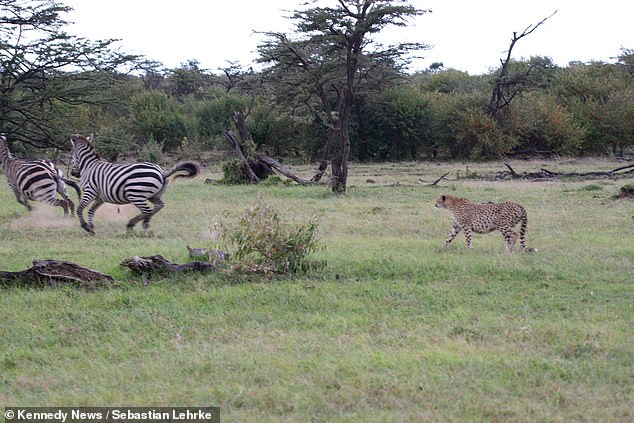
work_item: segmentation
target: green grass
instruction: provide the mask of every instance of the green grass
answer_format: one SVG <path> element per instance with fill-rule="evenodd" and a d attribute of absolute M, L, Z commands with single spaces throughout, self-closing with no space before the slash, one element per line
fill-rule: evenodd
<path fill-rule="evenodd" d="M 115 284 L 92 291 L 63 285 L 53 288 L 4 287 L 0 289 L 0 405 L 211 405 L 221 407 L 221 419 L 226 422 L 493 421 L 632 421 L 634 394 L 634 202 L 611 199 L 628 180 L 521 182 L 463 179 L 467 164 L 408 164 L 352 165 L 349 193 L 344 196 L 333 196 L 325 186 L 229 187 L 203 184 L 204 178 L 173 182 L 164 198 L 167 206 L 154 218 L 149 232 L 124 233 L 129 210 L 110 208 L 95 218 L 96 237 L 89 237 L 75 221 L 61 219 L 61 211 L 42 205 L 31 215 L 16 202 L 5 183 L 0 188 L 0 269 L 14 271 L 27 269 L 34 259 L 63 259 L 115 276 Z M 260 196 L 287 216 L 303 220 L 318 214 L 322 249 L 313 258 L 327 263 L 326 268 L 307 275 L 273 278 L 219 274 L 175 276 L 146 280 L 118 264 L 131 256 L 160 254 L 177 263 L 188 261 L 186 246 L 216 246 L 211 229 L 215 221 L 235 222 Z M 437 194 L 449 193 L 479 201 L 515 200 L 525 205 L 529 215 L 528 244 L 540 252 L 505 254 L 501 234 L 474 236 L 474 249 L 467 251 L 462 233 L 447 250 L 441 247 L 450 229 L 450 214 L 433 206 Z M 555 171 L 607 170 L 619 166 L 606 160 L 512 163 L 516 171 L 533 171 L 542 166 Z M 470 172 L 486 177 L 504 168 L 500 163 L 468 164 Z M 449 169 L 453 172 L 435 188 L 426 186 Z M 311 167 L 298 169 L 298 173 L 311 174 Z"/>

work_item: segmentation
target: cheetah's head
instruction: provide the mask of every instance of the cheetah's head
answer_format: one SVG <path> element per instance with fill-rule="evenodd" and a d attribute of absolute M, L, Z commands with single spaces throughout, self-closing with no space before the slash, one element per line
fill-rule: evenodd
<path fill-rule="evenodd" d="M 435 205 L 435 207 L 440 208 L 450 208 L 456 198 L 457 197 L 455 197 L 451 195 L 442 195 L 437 198 Z"/>

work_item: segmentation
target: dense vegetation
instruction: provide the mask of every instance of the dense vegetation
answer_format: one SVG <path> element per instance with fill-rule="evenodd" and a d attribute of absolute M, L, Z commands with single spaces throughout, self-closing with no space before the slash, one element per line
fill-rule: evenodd
<path fill-rule="evenodd" d="M 69 133 L 95 133 L 99 150 L 114 161 L 120 153 L 135 153 L 139 159 L 160 160 L 164 151 L 194 156 L 202 151 L 227 147 L 221 133 L 232 126 L 235 110 L 246 112 L 249 131 L 257 148 L 266 149 L 271 155 L 309 160 L 332 158 L 332 129 L 345 111 L 350 146 L 349 159 L 361 161 L 391 161 L 427 158 L 450 159 L 489 159 L 516 154 L 561 154 L 577 156 L 610 153 L 621 155 L 634 144 L 634 50 L 623 48 L 617 63 L 571 63 L 564 67 L 556 66 L 547 56 L 509 61 L 502 77 L 498 68 L 480 76 L 445 68 L 440 62 L 413 74 L 406 72 L 407 50 L 413 46 L 399 46 L 386 50 L 356 50 L 353 94 L 346 96 L 350 109 L 336 108 L 348 84 L 340 73 L 349 63 L 338 58 L 346 52 L 319 46 L 337 46 L 339 38 L 329 38 L 329 28 L 344 28 L 349 19 L 346 8 L 316 8 L 295 14 L 299 21 L 294 38 L 272 32 L 270 41 L 260 46 L 262 69 L 257 71 L 234 63 L 218 71 L 202 70 L 194 59 L 172 70 L 140 57 L 112 52 L 110 40 L 92 42 L 65 34 L 63 15 L 69 8 L 52 1 L 19 2 L 7 0 L 0 3 L 0 59 L 1 63 L 0 126 L 16 155 L 43 156 L 36 146 L 67 150 Z M 368 9 L 368 18 L 377 18 L 371 31 L 378 31 L 387 23 L 405 25 L 409 16 L 425 13 L 401 2 L 380 1 Z M 493 115 L 488 107 L 495 84 L 501 83 L 511 99 L 501 114 Z M 292 67 L 294 55 L 301 60 L 329 58 L 307 75 Z M 41 37 L 20 38 L 19 33 L 41 33 Z M 349 1 L 356 6 L 370 7 L 368 2 Z M 291 47 L 292 58 L 282 59 Z M 303 55 L 316 51 L 307 59 Z"/>
<path fill-rule="evenodd" d="M 351 127 L 351 159 L 361 161 L 407 160 L 428 158 L 449 159 L 491 159 L 518 153 L 533 154 L 589 155 L 612 153 L 619 155 L 634 144 L 634 77 L 624 64 L 632 56 L 624 54 L 620 63 L 574 63 L 564 68 L 555 66 L 546 58 L 533 58 L 544 66 L 509 107 L 510 118 L 504 126 L 485 112 L 495 73 L 474 76 L 452 69 L 429 70 L 411 75 L 402 73 L 390 86 L 374 91 L 360 92 Z M 221 133 L 232 127 L 235 110 L 247 110 L 247 123 L 256 146 L 278 157 L 297 157 L 308 161 L 321 158 L 325 135 L 322 124 L 308 110 L 292 109 L 270 93 L 259 74 L 237 72 L 238 84 L 228 85 L 228 77 L 206 72 L 192 62 L 180 68 L 141 76 L 118 76 L 118 82 L 101 95 L 114 101 L 111 106 L 76 105 L 68 119 L 59 123 L 69 132 L 95 132 L 100 150 L 109 152 L 113 160 L 119 152 L 135 151 L 144 158 L 155 159 L 164 151 L 188 153 L 227 147 Z M 518 68 L 526 67 L 530 62 L 519 61 L 512 64 Z"/>

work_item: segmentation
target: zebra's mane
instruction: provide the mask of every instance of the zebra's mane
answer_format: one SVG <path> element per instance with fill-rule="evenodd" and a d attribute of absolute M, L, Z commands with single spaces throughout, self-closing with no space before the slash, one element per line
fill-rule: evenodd
<path fill-rule="evenodd" d="M 89 152 L 93 155 L 99 160 L 101 160 L 101 157 L 97 150 L 90 140 L 90 137 L 86 137 L 79 135 L 73 135 L 72 139 L 74 144 L 80 143 L 86 145 Z"/>

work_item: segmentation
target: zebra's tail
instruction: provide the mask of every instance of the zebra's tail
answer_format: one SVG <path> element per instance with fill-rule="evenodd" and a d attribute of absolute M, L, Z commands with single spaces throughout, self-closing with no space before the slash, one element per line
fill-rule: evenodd
<path fill-rule="evenodd" d="M 63 181 L 68 185 L 69 185 L 74 188 L 77 193 L 78 196 L 81 200 L 81 189 L 78 184 L 74 181 L 66 178 L 62 178 Z"/>
<path fill-rule="evenodd" d="M 172 170 L 166 174 L 166 179 L 173 175 L 175 179 L 178 178 L 192 178 L 196 176 L 200 173 L 200 167 L 197 162 L 190 161 L 187 161 L 176 164 Z M 183 173 L 179 173 L 177 172 L 185 172 Z"/>

